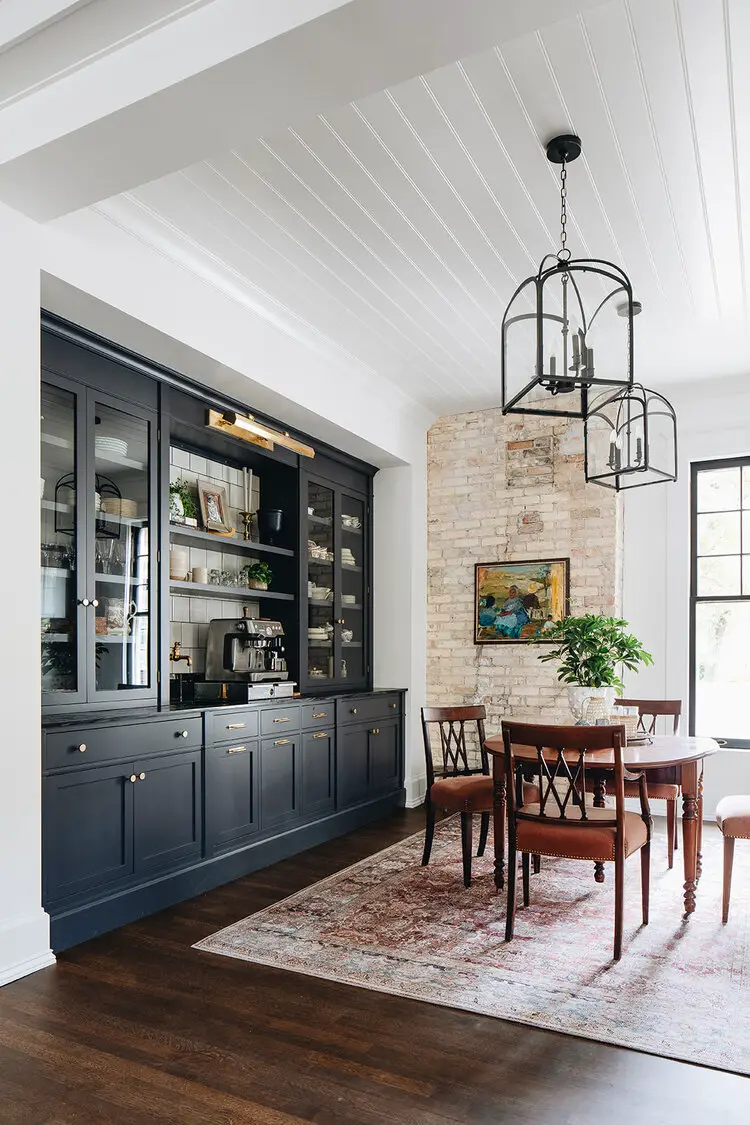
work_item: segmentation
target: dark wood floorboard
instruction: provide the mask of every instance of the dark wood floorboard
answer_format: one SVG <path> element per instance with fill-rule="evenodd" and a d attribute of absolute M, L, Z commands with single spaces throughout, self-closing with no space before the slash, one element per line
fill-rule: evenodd
<path fill-rule="evenodd" d="M 750 1122 L 750 1080 L 583 1040 L 193 951 L 192 942 L 420 829 L 421 813 L 407 811 L 62 954 L 57 965 L 0 990 L 0 1122 L 5 1125 L 140 1125 L 167 1122 L 182 1125 L 383 1125 L 497 1125 L 506 1121 L 526 1125 L 682 1125 L 711 1120 L 733 1125 Z"/>

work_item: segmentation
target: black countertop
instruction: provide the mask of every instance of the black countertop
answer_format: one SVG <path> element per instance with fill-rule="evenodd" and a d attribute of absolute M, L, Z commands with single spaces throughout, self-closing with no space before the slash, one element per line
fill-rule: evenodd
<path fill-rule="evenodd" d="M 235 701 L 194 703 L 173 703 L 161 709 L 156 706 L 140 708 L 112 710 L 100 710 L 82 709 L 69 713 L 42 716 L 42 725 L 45 730 L 70 728 L 85 725 L 131 724 L 143 721 L 165 720 L 174 714 L 199 716 L 203 713 L 229 708 L 236 709 L 243 707 L 251 708 L 286 705 L 292 702 L 317 702 L 405 692 L 406 688 L 376 688 L 369 691 L 335 692 L 325 695 L 312 693 L 298 694 L 292 697 L 277 697 L 250 701 L 244 704 Z"/>

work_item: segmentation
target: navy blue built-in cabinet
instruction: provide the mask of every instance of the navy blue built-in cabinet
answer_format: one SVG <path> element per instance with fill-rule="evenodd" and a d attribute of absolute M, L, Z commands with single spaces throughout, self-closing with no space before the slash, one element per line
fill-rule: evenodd
<path fill-rule="evenodd" d="M 251 405 L 223 403 L 184 379 L 54 318 L 44 318 L 42 355 L 42 438 L 43 901 L 51 919 L 52 946 L 57 951 L 277 861 L 388 813 L 404 802 L 404 691 L 373 691 L 371 652 L 372 467 L 322 446 L 310 462 L 285 449 L 258 449 L 205 427 L 209 408 L 251 410 Z M 267 505 L 285 510 L 283 543 L 265 548 L 285 597 L 260 603 L 262 614 L 283 620 L 292 676 L 302 691 L 298 697 L 245 704 L 170 703 L 169 444 L 235 466 L 249 465 L 261 477 Z M 118 605 L 124 605 L 125 628 L 119 625 Z M 330 616 L 329 640 L 319 638 Z M 321 587 L 332 591 L 329 601 L 320 600 Z"/>

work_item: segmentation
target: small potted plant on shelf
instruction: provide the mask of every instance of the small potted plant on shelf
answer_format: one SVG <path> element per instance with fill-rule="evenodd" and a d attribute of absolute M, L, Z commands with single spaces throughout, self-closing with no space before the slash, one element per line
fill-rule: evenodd
<path fill-rule="evenodd" d="M 260 561 L 255 561 L 242 569 L 242 573 L 245 577 L 249 588 L 260 590 L 267 590 L 273 576 L 271 568 L 267 563 Z"/>
<path fill-rule="evenodd" d="M 616 692 L 624 689 L 617 669 L 621 665 L 631 671 L 637 671 L 641 665 L 653 665 L 653 659 L 636 637 L 627 632 L 628 623 L 623 619 L 587 614 L 579 617 L 570 616 L 556 623 L 544 633 L 543 640 L 553 642 L 556 646 L 538 657 L 543 662 L 556 661 L 558 680 L 568 684 L 568 700 L 571 711 L 578 722 L 592 721 L 595 717 L 608 718 L 612 710 Z M 593 707 L 593 700 L 600 700 L 597 707 Z"/>
<path fill-rule="evenodd" d="M 197 527 L 197 518 L 198 512 L 196 502 L 186 481 L 179 479 L 171 484 L 169 489 L 170 497 L 170 507 L 169 514 L 170 522 L 193 527 Z"/>

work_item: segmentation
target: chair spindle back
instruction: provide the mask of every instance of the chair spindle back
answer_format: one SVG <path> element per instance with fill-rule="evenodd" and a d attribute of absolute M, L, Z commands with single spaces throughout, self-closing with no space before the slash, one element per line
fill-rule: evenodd
<path fill-rule="evenodd" d="M 672 734 L 676 735 L 678 732 L 682 708 L 682 700 L 659 700 L 627 699 L 623 698 L 616 701 L 616 703 L 625 706 L 636 706 L 639 711 L 638 729 L 651 736 L 657 733 L 657 719 L 664 716 L 673 718 L 673 724 Z"/>
<path fill-rule="evenodd" d="M 427 773 L 428 787 L 434 781 L 436 774 L 430 728 L 438 727 L 439 737 L 440 771 L 439 776 L 446 777 L 477 774 L 490 774 L 485 742 L 485 726 L 486 712 L 484 706 L 478 706 L 438 707 L 422 708 L 421 714 Z M 467 740 L 467 727 L 475 731 L 476 747 L 480 764 L 473 766 L 470 761 L 470 746 Z"/>

